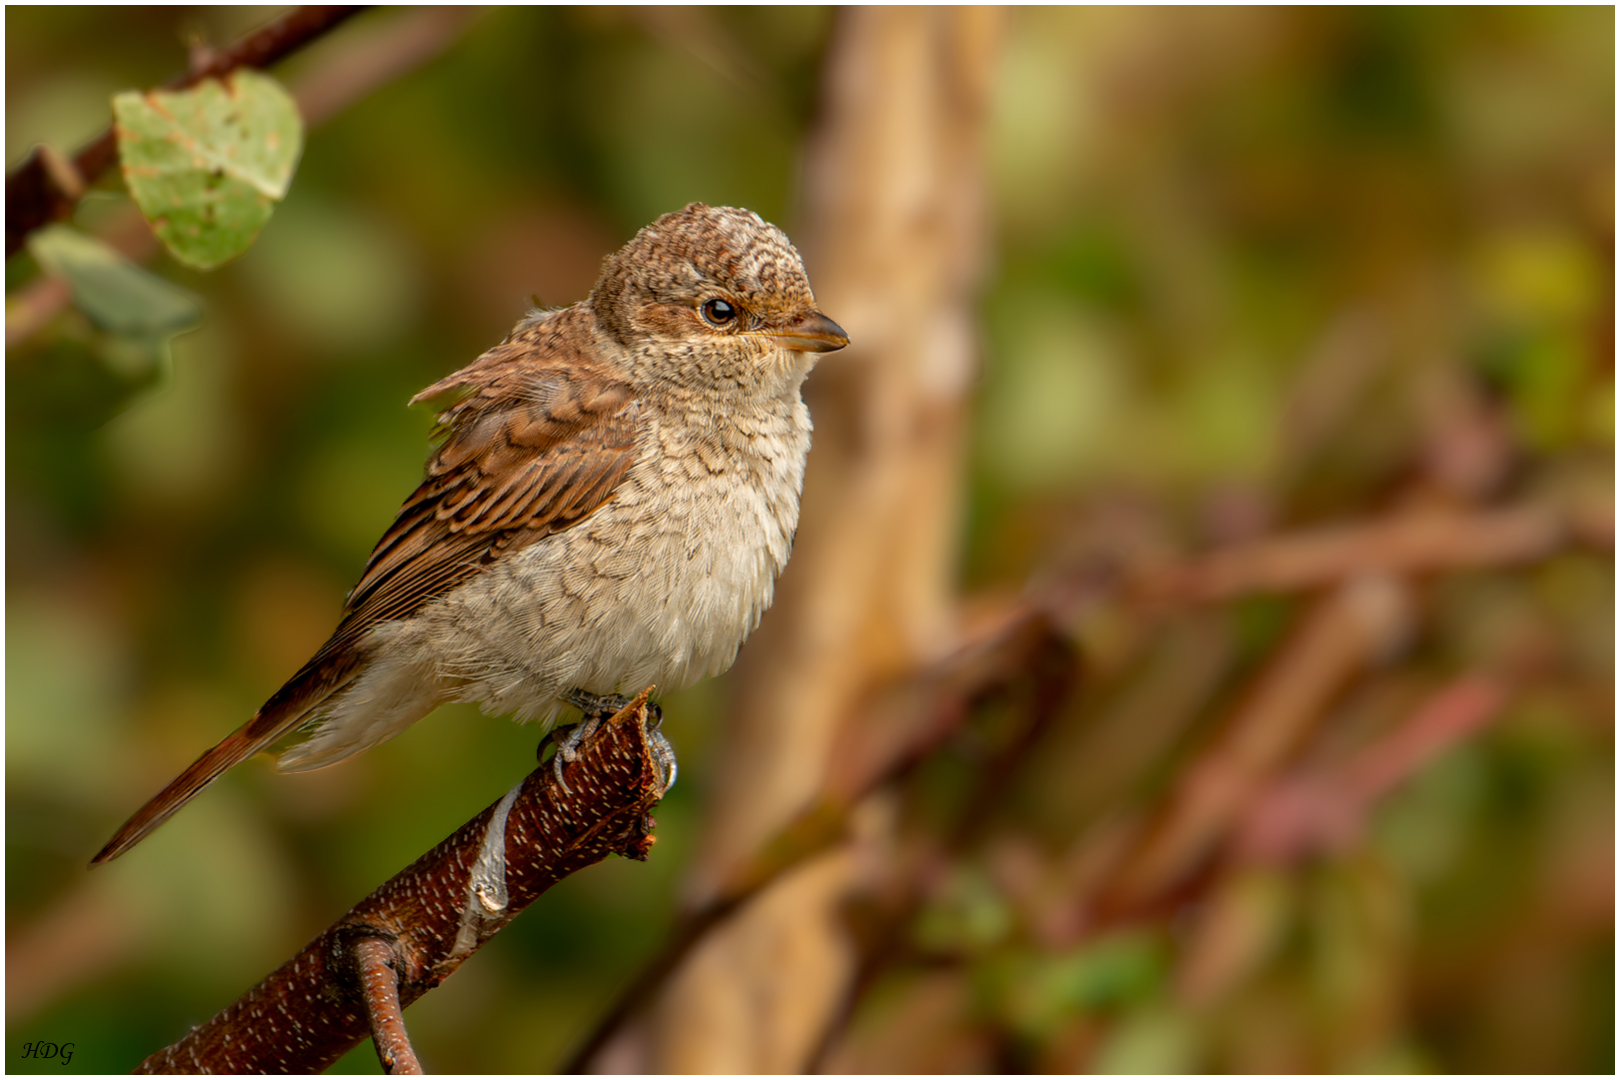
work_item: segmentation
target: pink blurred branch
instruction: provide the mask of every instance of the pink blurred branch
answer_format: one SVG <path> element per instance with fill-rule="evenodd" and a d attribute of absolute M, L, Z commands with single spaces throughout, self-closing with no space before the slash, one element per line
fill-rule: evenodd
<path fill-rule="evenodd" d="M 1215 603 L 1246 594 L 1296 592 L 1368 574 L 1424 574 L 1447 570 L 1516 565 L 1541 559 L 1573 542 L 1612 548 L 1612 500 L 1605 506 L 1543 502 L 1479 510 L 1439 507 L 1400 511 L 1367 522 L 1329 526 L 1278 535 L 1220 551 L 1148 574 L 1138 584 L 1139 594 L 1151 603 Z"/>
<path fill-rule="evenodd" d="M 1334 769 L 1304 771 L 1284 777 L 1255 793 L 1234 832 L 1234 850 L 1242 861 L 1273 863 L 1290 861 L 1312 852 L 1338 850 L 1360 837 L 1372 807 L 1438 757 L 1481 730 L 1502 709 L 1508 694 L 1498 680 L 1482 673 L 1470 673 L 1436 692 L 1404 723 Z"/>

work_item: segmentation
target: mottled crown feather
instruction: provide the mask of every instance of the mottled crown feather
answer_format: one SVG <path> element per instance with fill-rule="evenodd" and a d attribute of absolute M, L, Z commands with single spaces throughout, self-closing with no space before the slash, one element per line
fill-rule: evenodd
<path fill-rule="evenodd" d="M 635 313 L 640 304 L 694 300 L 706 288 L 718 288 L 745 302 L 753 300 L 768 308 L 812 307 L 814 300 L 800 256 L 784 232 L 750 210 L 693 203 L 679 211 L 666 214 L 640 230 L 622 249 L 607 257 L 589 301 L 602 328 L 625 342 L 636 332 Z"/>

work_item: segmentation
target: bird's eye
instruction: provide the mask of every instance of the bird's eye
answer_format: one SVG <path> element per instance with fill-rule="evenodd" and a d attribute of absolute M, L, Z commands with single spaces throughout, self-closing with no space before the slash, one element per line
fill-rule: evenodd
<path fill-rule="evenodd" d="M 703 303 L 700 310 L 706 321 L 716 326 L 724 326 L 733 322 L 738 316 L 739 312 L 735 305 L 721 298 L 711 298 Z"/>

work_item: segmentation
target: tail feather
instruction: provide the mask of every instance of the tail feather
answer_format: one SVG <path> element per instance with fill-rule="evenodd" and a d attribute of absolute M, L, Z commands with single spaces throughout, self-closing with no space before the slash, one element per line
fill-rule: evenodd
<path fill-rule="evenodd" d="M 115 859 L 150 834 L 226 771 L 293 731 L 333 694 L 351 681 L 355 673 L 352 663 L 322 663 L 320 655 L 277 692 L 248 722 L 207 751 L 126 821 L 91 861 L 92 866 Z"/>

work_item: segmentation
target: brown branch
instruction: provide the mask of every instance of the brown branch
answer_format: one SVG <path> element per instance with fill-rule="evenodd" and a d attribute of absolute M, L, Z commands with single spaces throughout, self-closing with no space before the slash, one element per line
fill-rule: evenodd
<path fill-rule="evenodd" d="M 1405 719 L 1360 750 L 1339 754 L 1337 759 L 1301 766 L 1251 793 L 1246 807 L 1222 841 L 1224 851 L 1218 871 L 1208 875 L 1184 909 L 1189 915 L 1178 935 L 1184 943 L 1175 966 L 1174 985 L 1180 1000 L 1202 1008 L 1225 997 L 1258 963 L 1265 944 L 1256 936 L 1253 895 L 1247 883 L 1253 881 L 1252 868 L 1287 866 L 1315 857 L 1340 855 L 1363 840 L 1370 817 L 1379 802 L 1439 756 L 1474 735 L 1499 714 L 1511 689 L 1494 673 L 1479 670 L 1462 676 L 1426 697 Z"/>
<path fill-rule="evenodd" d="M 993 688 L 1017 695 L 1016 708 L 1023 722 L 994 748 L 978 748 L 970 789 L 949 822 L 936 837 L 913 837 L 906 857 L 883 859 L 884 882 L 870 884 L 858 903 L 851 903 L 844 913 L 857 941 L 855 970 L 837 1007 L 831 1011 L 801 1070 L 806 1073 L 826 1072 L 829 1057 L 853 1019 L 858 1005 L 882 975 L 911 948 L 912 936 L 905 931 L 928 900 L 937 877 L 922 868 L 946 865 L 969 849 L 983 835 L 1010 787 L 1069 701 L 1082 668 L 1077 655 L 1063 639 L 1054 637 L 1048 645 L 1025 653 L 1025 668 L 1016 676 L 1000 674 Z M 970 662 L 952 673 L 958 681 L 978 664 Z M 988 697 L 984 691 L 967 693 L 968 702 Z M 921 760 L 913 753 L 901 758 L 913 765 Z M 930 750 L 941 748 L 937 739 Z"/>
<path fill-rule="evenodd" d="M 307 127 L 315 129 L 381 85 L 386 85 L 439 55 L 480 10 L 476 7 L 438 6 L 408 11 L 390 20 L 368 20 L 364 30 L 357 29 L 345 37 L 345 47 L 302 68 L 298 80 L 289 87 Z"/>
<path fill-rule="evenodd" d="M 821 797 L 735 869 L 711 895 L 681 917 L 660 948 L 631 979 L 558 1071 L 582 1073 L 621 1025 L 652 1000 L 679 965 L 708 934 L 771 884 L 847 837 L 853 808 L 870 793 L 904 778 L 962 730 L 976 703 L 1033 678 L 1031 718 L 1012 752 L 1026 751 L 1066 698 L 1079 664 L 1072 647 L 1041 613 L 1021 610 L 921 675 L 896 686 L 851 717 L 844 726 Z M 1009 775 L 999 755 L 984 772 L 983 784 L 998 791 Z"/>
<path fill-rule="evenodd" d="M 64 277 L 40 276 L 22 286 L 6 297 L 5 345 L 8 349 L 29 338 L 72 301 L 72 287 Z"/>
<path fill-rule="evenodd" d="M 569 791 L 558 784 L 549 759 L 503 798 L 352 909 L 284 965 L 204 1025 L 145 1060 L 136 1071 L 156 1073 L 235 1072 L 319 1072 L 370 1034 L 360 958 L 377 940 L 387 944 L 402 1009 L 440 983 L 551 885 L 613 853 L 644 860 L 653 842 L 649 812 L 664 794 L 668 747 L 649 720 L 645 692 L 584 740 L 579 759 L 565 769 Z"/>
<path fill-rule="evenodd" d="M 1151 827 L 1135 829 L 1129 846 L 1116 848 L 1112 873 L 1125 876 L 1146 868 L 1150 877 L 1123 891 L 1103 876 L 1100 900 L 1081 903 L 1085 915 L 1052 924 L 1063 932 L 1046 943 L 1055 948 L 1073 947 L 1075 926 L 1092 933 L 1102 924 L 1208 898 L 1225 876 L 1205 869 L 1217 850 L 1222 859 L 1279 861 L 1342 844 L 1380 799 L 1447 749 L 1478 731 L 1502 706 L 1505 692 L 1496 678 L 1478 673 L 1462 677 L 1425 701 L 1406 722 L 1332 769 L 1290 775 L 1266 785 L 1262 780 L 1329 714 L 1326 704 L 1338 685 L 1403 634 L 1409 615 L 1385 582 L 1361 583 L 1320 599 L 1262 674 L 1219 738 L 1185 773 Z M 858 1004 L 886 970 L 903 963 L 964 964 L 971 954 L 919 953 L 907 931 L 941 875 L 938 871 L 958 860 L 981 811 L 963 814 L 954 835 L 916 838 L 903 858 L 885 857 L 880 866 L 885 880 L 868 885 L 862 904 L 850 906 L 851 926 L 860 940 L 858 968 L 842 1015 L 832 1023 L 805 1071 L 818 1073 L 850 1064 L 832 1059 Z M 988 770 L 975 779 L 979 797 L 968 804 L 994 804 L 993 781 Z M 1031 1071 L 1014 1044 L 1004 1071 Z M 1208 972 L 1186 973 L 1185 984 L 1200 989 Z M 1205 968 L 1230 959 L 1216 954 L 1198 959 Z M 1024 741 L 1012 763 L 1036 744 Z"/>
<path fill-rule="evenodd" d="M 419 1075 L 424 1072 L 410 1042 L 404 1023 L 399 995 L 398 960 L 391 943 L 381 938 L 367 938 L 360 941 L 353 951 L 373 1042 L 384 1072 L 390 1075 L 402 1074 Z"/>
<path fill-rule="evenodd" d="M 70 215 L 84 189 L 118 159 L 115 131 L 110 127 L 68 161 L 37 149 L 6 179 L 6 258 L 18 252 L 30 233 L 48 223 Z M 241 67 L 263 68 L 287 56 L 362 10 L 361 6 L 301 6 L 244 38 L 228 49 L 208 57 L 165 85 L 167 89 L 181 89 Z"/>
<path fill-rule="evenodd" d="M 1153 603 L 1212 603 L 1251 593 L 1297 591 L 1320 587 L 1367 574 L 1402 575 L 1528 562 L 1541 559 L 1577 539 L 1598 546 L 1604 539 L 1584 521 L 1586 507 L 1533 503 L 1487 510 L 1429 509 L 1396 512 L 1375 520 L 1283 534 L 1220 551 L 1150 574 L 1139 583 L 1140 596 Z"/>
<path fill-rule="evenodd" d="M 1282 768 L 1348 682 L 1407 635 L 1416 616 L 1409 587 L 1397 579 L 1366 576 L 1316 598 L 1250 686 L 1213 742 L 1180 772 L 1177 782 L 1137 839 L 1112 868 L 1100 895 L 1087 904 L 1092 918 L 1110 921 L 1151 906 L 1197 876 L 1239 814 L 1252 790 Z"/>
<path fill-rule="evenodd" d="M 1447 750 L 1474 734 L 1501 712 L 1509 691 L 1498 678 L 1482 671 L 1463 676 L 1428 698 L 1404 723 L 1336 767 L 1307 769 L 1282 777 L 1254 793 L 1233 831 L 1232 843 L 1238 859 L 1247 862 L 1282 863 L 1313 853 L 1341 848 L 1360 836 L 1369 813 L 1379 801 Z"/>

